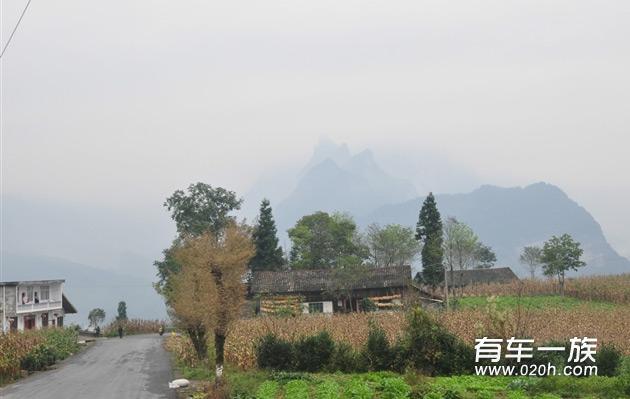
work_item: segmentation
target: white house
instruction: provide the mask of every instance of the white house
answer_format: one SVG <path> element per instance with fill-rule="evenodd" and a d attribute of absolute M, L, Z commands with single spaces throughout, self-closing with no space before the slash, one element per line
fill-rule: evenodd
<path fill-rule="evenodd" d="M 63 293 L 63 287 L 65 280 L 42 280 L 40 281 L 30 281 L 0 282 L 0 309 L 1 327 L 3 332 L 12 331 L 20 331 L 45 327 L 63 326 L 64 315 L 78 312 Z"/>

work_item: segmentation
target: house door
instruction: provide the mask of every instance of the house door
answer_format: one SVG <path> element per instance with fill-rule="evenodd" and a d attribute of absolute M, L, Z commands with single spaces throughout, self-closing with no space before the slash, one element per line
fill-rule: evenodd
<path fill-rule="evenodd" d="M 57 326 L 59 327 L 63 327 L 63 316 L 59 316 L 57 319 Z"/>
<path fill-rule="evenodd" d="M 42 327 L 48 327 L 48 315 L 49 314 L 45 313 L 41 315 L 42 321 Z"/>
<path fill-rule="evenodd" d="M 31 315 L 27 316 L 24 316 L 24 329 L 26 330 L 30 330 L 35 328 L 35 317 Z"/>

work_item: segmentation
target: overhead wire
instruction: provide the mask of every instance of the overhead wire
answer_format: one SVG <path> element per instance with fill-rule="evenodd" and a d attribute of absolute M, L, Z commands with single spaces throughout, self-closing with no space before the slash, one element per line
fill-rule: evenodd
<path fill-rule="evenodd" d="M 13 38 L 22 20 L 32 0 L 28 0 L 17 22 L 0 54 L 0 59 L 1 59 L 7 49 Z"/>

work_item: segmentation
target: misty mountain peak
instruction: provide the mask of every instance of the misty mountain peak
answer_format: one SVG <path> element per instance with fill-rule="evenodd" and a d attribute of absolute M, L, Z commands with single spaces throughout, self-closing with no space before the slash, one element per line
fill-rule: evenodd
<path fill-rule="evenodd" d="M 346 143 L 338 144 L 328 139 L 322 138 L 315 147 L 312 155 L 310 159 L 302 170 L 300 175 L 304 175 L 313 167 L 328 159 L 333 161 L 340 165 L 345 164 L 352 157 L 348 146 Z"/>

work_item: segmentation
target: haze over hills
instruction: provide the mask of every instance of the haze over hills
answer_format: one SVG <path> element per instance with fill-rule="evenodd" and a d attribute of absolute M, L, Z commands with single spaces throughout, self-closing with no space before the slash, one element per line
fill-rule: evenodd
<path fill-rule="evenodd" d="M 118 301 L 123 300 L 127 301 L 130 317 L 167 318 L 163 300 L 152 287 L 156 273 L 153 260 L 158 258 L 162 249 L 167 246 L 174 235 L 174 229 L 167 214 L 153 216 L 149 213 L 137 212 L 133 214 L 116 209 L 80 204 L 71 204 L 54 201 L 34 200 L 11 196 L 2 196 L 3 215 L 2 224 L 3 247 L 0 255 L 2 262 L 2 280 L 20 280 L 65 279 L 68 296 L 79 312 L 67 320 L 83 325 L 87 322 L 87 315 L 92 308 L 102 307 L 109 317 L 114 317 Z"/>
<path fill-rule="evenodd" d="M 127 300 L 131 316 L 165 318 L 164 303 L 150 285 L 157 279 L 153 261 L 160 258 L 162 249 L 168 247 L 175 234 L 174 225 L 161 205 L 164 198 L 156 198 L 146 210 L 133 212 L 85 204 L 75 204 L 2 195 L 3 279 L 29 279 L 66 278 L 69 297 L 81 313 L 75 320 L 84 323 L 89 309 L 102 306 L 112 317 L 118 300 Z M 238 213 L 252 223 L 262 197 L 271 198 L 281 243 L 288 250 L 287 230 L 302 216 L 319 210 L 346 212 L 354 217 L 361 229 L 374 222 L 382 224 L 393 223 L 414 226 L 423 200 L 410 181 L 400 178 L 383 168 L 372 151 L 368 150 L 353 154 L 346 145 L 338 145 L 329 141 L 321 141 L 304 167 L 285 168 L 278 173 L 269 173 L 245 194 L 244 210 Z M 522 246 L 541 243 L 554 234 L 569 233 L 582 243 L 588 265 L 580 273 L 594 274 L 630 272 L 630 261 L 618 255 L 607 241 L 601 227 L 588 211 L 571 199 L 558 187 L 543 182 L 521 187 L 505 188 L 487 185 L 466 193 L 450 194 L 436 193 L 438 205 L 443 217 L 453 216 L 470 225 L 484 243 L 491 246 L 498 256 L 497 265 L 510 266 L 519 274 L 525 274 L 517 260 Z M 441 170 L 437 167 L 423 173 Z M 459 175 L 456 170 L 447 175 Z"/>
<path fill-rule="evenodd" d="M 151 284 L 151 280 L 141 277 L 122 274 L 109 270 L 104 270 L 62 259 L 49 257 L 21 255 L 2 252 L 1 256 L 5 265 L 3 280 L 8 281 L 30 280 L 65 279 L 64 292 L 79 313 L 68 316 L 67 322 L 87 326 L 87 316 L 90 310 L 98 307 L 104 309 L 107 316 L 106 320 L 110 321 L 116 316 L 118 302 L 122 300 L 127 302 L 128 318 L 164 319 L 166 315 L 165 305 L 161 297 L 155 291 Z"/>
<path fill-rule="evenodd" d="M 523 188 L 519 187 L 505 188 L 485 185 L 469 193 L 437 195 L 438 206 L 444 218 L 453 216 L 470 225 L 484 242 L 495 250 L 498 258 L 497 264 L 510 266 L 519 274 L 524 275 L 525 271 L 518 261 L 519 254 L 523 246 L 542 243 L 554 234 L 569 233 L 582 243 L 589 266 L 580 271 L 581 274 L 596 274 L 630 272 L 630 261 L 618 254 L 606 240 L 601 228 L 588 211 L 571 199 L 559 188 L 550 184 L 536 183 Z M 331 212 L 346 212 L 353 216 L 362 229 L 374 222 L 382 224 L 393 223 L 414 226 L 424 197 L 414 196 L 415 190 L 410 182 L 390 176 L 380 168 L 372 152 L 368 150 L 352 155 L 346 145 L 335 145 L 325 141 L 317 147 L 311 159 L 300 173 L 294 189 L 283 201 L 273 205 L 280 233 L 287 243 L 285 232 L 302 216 L 320 210 Z"/>

